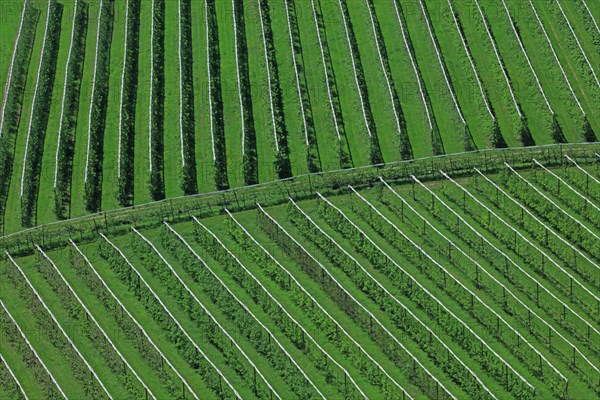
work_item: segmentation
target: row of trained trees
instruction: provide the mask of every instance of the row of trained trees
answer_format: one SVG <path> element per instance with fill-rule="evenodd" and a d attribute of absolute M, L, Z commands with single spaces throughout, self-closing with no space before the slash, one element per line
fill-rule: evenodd
<path fill-rule="evenodd" d="M 236 47 L 236 51 L 238 74 L 238 84 L 239 86 L 242 118 L 243 154 L 243 173 L 244 181 L 246 185 L 258 184 L 258 161 L 256 143 L 256 135 L 250 86 L 248 56 L 248 52 L 245 27 L 244 8 L 243 0 L 233 0 L 233 10 L 235 25 Z"/>
<path fill-rule="evenodd" d="M 180 96 L 181 101 L 180 108 L 180 132 L 182 144 L 182 166 L 181 187 L 185 195 L 197 194 L 197 178 L 195 148 L 195 122 L 194 118 L 195 112 L 194 100 L 193 71 L 192 28 L 191 0 L 179 0 L 180 14 L 179 48 L 180 78 Z"/>
<path fill-rule="evenodd" d="M 54 209 L 56 216 L 60 219 L 68 218 L 70 214 L 70 207 L 74 149 L 80 97 L 80 90 L 85 54 L 85 43 L 88 24 L 88 15 L 89 5 L 82 1 L 77 1 L 75 10 L 70 55 L 67 66 L 63 98 L 61 121 L 59 128 L 59 142 L 57 150 L 54 193 L 55 204 Z"/>
<path fill-rule="evenodd" d="M 40 63 L 29 124 L 26 151 L 21 184 L 21 224 L 26 227 L 31 226 L 36 222 L 37 203 L 39 190 L 39 184 L 46 131 L 50 112 L 52 93 L 54 84 L 61 29 L 61 22 L 63 6 L 54 0 L 50 0 Z"/>
<path fill-rule="evenodd" d="M 89 137 L 88 152 L 86 158 L 86 172 L 84 200 L 86 210 L 90 212 L 96 212 L 101 209 L 102 199 L 102 178 L 103 170 L 102 166 L 104 150 L 104 133 L 109 90 L 110 56 L 114 18 L 114 0 L 102 0 L 100 6 L 100 18 L 98 26 L 96 56 L 94 70 L 95 70 L 90 108 L 88 133 Z"/>
<path fill-rule="evenodd" d="M 216 394 L 218 398 L 234 398 L 233 394 L 229 391 L 229 387 L 223 384 L 221 373 L 199 349 L 194 341 L 187 334 L 174 318 L 170 312 L 149 286 L 140 280 L 139 276 L 129 263 L 122 255 L 119 250 L 105 239 L 99 246 L 99 254 L 109 265 L 112 271 L 117 274 L 120 280 L 137 299 L 175 347 L 181 356 L 190 367 L 195 370 L 206 386 Z M 169 273 L 166 268 L 160 272 Z"/>
<path fill-rule="evenodd" d="M 134 188 L 134 156 L 135 134 L 135 117 L 137 93 L 138 73 L 139 34 L 140 18 L 140 0 L 128 0 L 127 5 L 127 35 L 125 39 L 124 70 L 123 69 L 120 117 L 120 145 L 117 199 L 122 206 L 128 206 L 133 204 Z"/>
<path fill-rule="evenodd" d="M 149 173 L 149 186 L 150 194 L 153 200 L 160 200 L 165 198 L 164 175 L 164 96 L 165 88 L 164 65 L 164 41 L 165 13 L 165 0 L 152 0 L 152 7 L 151 66 L 150 111 L 149 109 L 150 120 L 149 124 L 150 150 L 149 160 L 150 164 Z"/>
<path fill-rule="evenodd" d="M 271 105 L 275 123 L 275 132 L 278 150 L 276 154 L 275 167 L 278 176 L 281 180 L 292 176 L 292 171 L 289 157 L 288 134 L 284 114 L 283 102 L 279 78 L 278 68 L 271 24 L 269 5 L 267 0 L 260 0 L 259 5 L 261 9 L 262 24 L 264 29 L 264 38 L 267 56 L 267 67 L 270 73 L 269 90 L 271 91 L 272 101 Z"/>
<path fill-rule="evenodd" d="M 209 76 L 209 92 L 211 104 L 211 128 L 214 153 L 215 183 L 217 190 L 223 190 L 229 188 L 227 172 L 227 166 L 226 149 L 224 127 L 223 106 L 220 71 L 220 54 L 218 28 L 215 4 L 215 0 L 206 0 L 207 45 Z"/>
<path fill-rule="evenodd" d="M 128 373 L 121 358 L 109 342 L 106 333 L 101 331 L 96 323 L 93 316 L 78 300 L 73 289 L 70 285 L 59 273 L 59 271 L 49 257 L 39 249 L 40 253 L 37 254 L 36 266 L 38 271 L 60 299 L 60 304 L 68 313 L 71 318 L 73 323 L 72 327 L 81 332 L 103 358 L 113 374 L 117 377 L 125 388 L 130 396 L 139 398 L 145 394 L 145 388 L 135 379 L 133 375 Z"/>
<path fill-rule="evenodd" d="M 2 107 L 2 118 L 0 125 L 0 231 L 4 231 L 4 215 L 12 173 L 16 137 L 22 112 L 23 99 L 36 29 L 40 14 L 30 1 L 26 1 L 23 6 L 24 7 L 19 37 L 12 62 L 12 68 L 9 72 Z"/>

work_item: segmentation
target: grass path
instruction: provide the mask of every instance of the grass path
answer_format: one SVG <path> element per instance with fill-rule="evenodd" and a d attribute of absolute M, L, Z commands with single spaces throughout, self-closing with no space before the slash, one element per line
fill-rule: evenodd
<path fill-rule="evenodd" d="M 427 28 L 427 24 L 419 3 L 402 4 L 408 30 L 411 36 L 416 56 L 416 61 L 420 69 L 431 100 L 432 106 L 439 128 L 444 148 L 446 154 L 464 151 L 463 134 L 464 129 L 456 110 L 450 93 L 448 89 Z"/>
<path fill-rule="evenodd" d="M 110 60 L 110 71 L 107 110 L 104 137 L 104 153 L 102 179 L 102 209 L 112 209 L 120 207 L 117 198 L 117 192 L 118 182 L 117 178 L 118 168 L 119 126 L 120 92 L 122 72 L 124 60 L 123 48 L 125 43 L 126 13 L 126 2 L 115 2 L 114 7 L 114 20 Z"/>
<path fill-rule="evenodd" d="M 200 192 L 215 191 L 215 164 L 213 159 L 211 129 L 211 118 L 210 114 L 207 54 L 207 42 L 205 16 L 205 1 L 191 0 L 192 30 L 192 45 L 194 57 L 193 64 L 194 84 L 195 120 L 196 138 L 195 145 L 198 191 Z M 168 18 L 166 23 L 169 24 Z"/>
<path fill-rule="evenodd" d="M 87 214 L 85 210 L 84 197 L 84 182 L 87 142 L 87 135 L 89 122 L 88 115 L 91 98 L 95 53 L 95 41 L 97 33 L 99 10 L 99 0 L 89 1 L 88 22 L 87 36 L 79 103 L 78 126 L 77 124 L 75 143 L 73 161 L 73 171 L 71 201 L 71 217 L 75 217 Z"/>
<path fill-rule="evenodd" d="M 333 170 L 340 168 L 340 163 L 337 150 L 338 142 L 334 120 L 329 102 L 325 73 L 323 68 L 321 54 L 310 1 L 294 1 L 298 27 L 302 44 L 302 58 L 301 62 L 304 67 L 302 73 L 306 78 L 315 127 L 320 158 L 323 170 Z"/>
<path fill-rule="evenodd" d="M 227 156 L 227 167 L 230 187 L 238 187 L 244 185 L 242 150 L 242 129 L 241 110 L 239 101 L 236 64 L 235 30 L 232 6 L 231 1 L 216 1 L 215 5 L 219 34 L 219 44 L 221 68 L 221 81 L 225 137 Z"/>
<path fill-rule="evenodd" d="M 327 43 L 330 52 L 336 80 L 336 84 L 340 99 L 342 114 L 351 156 L 355 167 L 370 164 L 369 143 L 369 137 L 362 113 L 359 94 L 356 87 L 349 49 L 340 8 L 337 0 L 320 0 L 315 2 L 317 9 L 321 14 L 325 25 L 326 37 L 322 37 L 323 41 Z"/>
<path fill-rule="evenodd" d="M 394 81 L 405 119 L 414 158 L 432 156 L 432 150 L 427 113 L 419 90 L 418 79 L 412 67 L 411 60 L 402 37 L 402 33 L 393 2 L 384 2 L 374 1 L 375 13 L 379 21 L 382 34 L 387 50 L 392 80 Z"/>
<path fill-rule="evenodd" d="M 181 152 L 179 130 L 179 82 L 178 51 L 178 1 L 165 1 L 165 17 L 164 50 L 165 55 L 164 62 L 165 91 L 164 106 L 164 173 L 165 197 L 174 197 L 184 195 L 180 185 L 181 173 Z"/>

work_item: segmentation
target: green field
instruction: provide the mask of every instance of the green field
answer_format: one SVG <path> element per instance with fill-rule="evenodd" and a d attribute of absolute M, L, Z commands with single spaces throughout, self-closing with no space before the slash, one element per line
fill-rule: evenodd
<path fill-rule="evenodd" d="M 261 183 L 310 172 L 368 165 L 374 160 L 388 162 L 484 148 L 595 140 L 600 121 L 596 105 L 600 100 L 598 57 L 597 5 L 593 2 L 528 3 L 477 1 L 360 1 L 318 0 L 272 3 L 261 1 L 239 3 L 236 19 L 232 2 L 176 1 L 105 1 L 104 8 L 113 11 L 98 24 L 101 1 L 79 2 L 85 13 L 83 27 L 71 42 L 75 3 L 64 4 L 60 20 L 60 30 L 47 40 L 58 40 L 51 105 L 46 126 L 41 126 L 39 155 L 29 154 L 41 167 L 23 165 L 33 98 L 35 92 L 48 3 L 41 0 L 28 0 L 24 15 L 20 2 L 5 1 L 1 12 L 17 17 L 38 16 L 34 36 L 19 33 L 20 24 L 15 17 L 2 27 L 0 83 L 4 87 L 5 113 L 22 117 L 2 130 L 6 164 L 0 212 L 4 234 L 29 226 L 159 199 L 257 182 L 244 167 L 245 155 Z M 53 173 L 61 120 L 73 121 L 74 137 L 58 163 L 72 163 L 72 171 L 60 177 L 57 192 Z M 97 28 L 111 19 L 112 28 L 102 46 L 108 65 L 98 67 L 106 81 L 94 86 Z M 69 51 L 84 51 L 79 92 L 64 84 Z M 89 125 L 93 91 L 105 84 L 104 116 Z M 21 205 L 21 176 L 24 168 L 33 168 L 31 202 Z M 162 160 L 158 167 L 162 180 L 152 187 L 148 159 Z M 99 162 L 88 167 L 88 133 L 92 130 L 91 148 L 101 150 Z M 17 63 L 30 45 L 32 57 L 27 65 L 11 68 L 14 48 Z M 151 76 L 158 76 L 163 95 L 151 93 Z M 61 110 L 64 96 L 74 98 L 74 108 Z M 60 195 L 66 209 L 61 213 L 51 200 Z M 98 171 L 91 184 L 86 185 L 87 167 Z M 126 186 L 120 182 L 118 165 L 130 180 Z M 126 75 L 135 79 L 135 86 L 122 86 Z M 244 140 L 251 131 L 256 133 L 255 145 Z M 160 122 L 153 134 L 149 133 L 152 120 Z M 161 141 L 156 154 L 150 152 L 156 139 Z M 216 159 L 226 160 L 226 166 L 217 168 Z M 187 148 L 187 138 L 194 138 L 194 148 Z M 182 142 L 189 162 L 184 166 Z M 209 63 L 214 69 L 209 83 Z M 135 138 L 128 142 L 127 131 Z"/>
<path fill-rule="evenodd" d="M 349 187 L 332 190 L 325 180 L 308 200 L 278 199 L 274 205 L 233 212 L 215 210 L 193 220 L 174 214 L 144 230 L 123 226 L 111 215 L 105 232 L 72 241 L 53 234 L 30 254 L 2 260 L 2 295 L 3 363 L 17 378 L 4 381 L 1 389 L 18 397 L 16 384 L 30 395 L 61 389 L 67 397 L 139 398 L 147 393 L 149 397 L 334 398 L 594 398 L 598 388 L 598 276 L 600 221 L 600 178 L 596 145 L 569 152 L 536 153 L 533 169 L 507 152 L 504 159 L 514 160 L 503 166 L 502 158 L 454 160 L 454 170 L 480 165 L 467 177 L 425 173 L 407 174 L 399 166 L 381 171 L 386 178 L 374 179 L 370 185 L 360 184 L 360 175 L 348 176 Z M 2 243 L 5 249 L 18 254 L 30 252 L 17 237 Z M 34 363 L 24 368 L 27 353 L 26 338 L 47 370 Z M 235 201 L 221 204 L 234 210 L 250 195 L 241 190 Z M 142 209 L 128 212 L 143 223 Z M 296 198 L 302 186 L 289 187 Z"/>
<path fill-rule="evenodd" d="M 0 337 L 0 398 L 269 398 L 594 399 L 600 395 L 600 107 L 600 3 L 587 0 L 4 0 L 0 5 Z"/>

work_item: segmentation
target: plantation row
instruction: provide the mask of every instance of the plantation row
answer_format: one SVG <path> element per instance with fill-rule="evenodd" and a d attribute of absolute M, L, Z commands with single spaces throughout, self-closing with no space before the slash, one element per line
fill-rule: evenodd
<path fill-rule="evenodd" d="M 485 148 L 597 140 L 595 132 L 600 128 L 596 104 L 600 101 L 600 91 L 594 11 L 578 1 L 496 3 L 484 0 L 469 4 L 449 0 L 440 3 L 429 0 L 407 3 L 398 0 L 349 2 L 341 0 L 226 2 L 180 0 L 167 4 L 164 0 L 115 2 L 111 0 L 36 3 L 24 1 L 18 32 L 7 40 L 15 43 L 4 86 L 0 132 L 1 181 L 0 206 L 3 230 L 10 231 L 102 210 L 291 177 L 295 175 Z"/>
<path fill-rule="evenodd" d="M 2 265 L 2 361 L 0 373 L 10 377 L 1 387 L 8 393 L 42 394 L 67 397 L 284 398 L 593 398 L 598 391 L 600 339 L 597 271 L 600 260 L 595 248 L 570 231 L 574 224 L 596 236 L 600 231 L 597 222 L 584 218 L 586 207 L 598 207 L 599 169 L 571 160 L 572 166 L 553 170 L 534 162 L 530 171 L 516 171 L 509 166 L 500 174 L 457 179 L 441 172 L 442 180 L 427 185 L 415 177 L 412 185 L 397 186 L 382 179 L 372 187 L 359 191 L 350 186 L 339 196 L 316 195 L 317 200 L 290 201 L 282 205 L 207 218 L 141 231 L 134 227 L 125 235 L 110 238 L 102 234 L 94 243 L 70 243 L 66 248 L 47 252 L 37 245 L 34 255 L 15 259 L 7 253 Z M 556 220 L 551 209 L 574 220 Z"/>

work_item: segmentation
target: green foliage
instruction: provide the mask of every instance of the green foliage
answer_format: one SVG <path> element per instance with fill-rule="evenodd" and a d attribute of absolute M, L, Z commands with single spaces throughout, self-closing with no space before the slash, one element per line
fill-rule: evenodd
<path fill-rule="evenodd" d="M 237 48 L 236 48 L 239 82 L 239 90 L 241 95 L 242 111 L 242 119 L 244 140 L 243 147 L 243 174 L 245 185 L 253 185 L 258 183 L 258 161 L 256 143 L 256 134 L 255 130 L 249 73 L 248 52 L 246 38 L 244 11 L 244 2 L 241 0 L 234 0 L 235 31 Z"/>
<path fill-rule="evenodd" d="M 110 57 L 114 18 L 114 0 L 103 0 L 98 35 L 97 58 L 95 68 L 96 74 L 94 78 L 93 96 L 91 102 L 89 133 L 89 148 L 87 168 L 87 180 L 84 186 L 84 201 L 86 210 L 90 212 L 96 212 L 101 209 L 102 201 L 102 189 L 104 146 L 104 134 L 109 91 Z"/>
<path fill-rule="evenodd" d="M 215 179 L 215 183 L 217 190 L 229 189 L 229 185 L 227 171 L 227 162 L 224 126 L 223 105 L 221 83 L 221 69 L 219 41 L 217 18 L 215 4 L 215 0 L 206 0 L 208 24 L 208 49 L 210 81 L 210 94 L 212 105 L 211 109 L 212 113 L 212 126 L 214 153 Z"/>
<path fill-rule="evenodd" d="M 54 84 L 61 31 L 61 21 L 63 9 L 62 5 L 52 0 L 47 15 L 48 20 L 44 35 L 45 45 L 41 56 L 39 73 L 34 94 L 35 101 L 32 106 L 30 123 L 27 133 L 26 159 L 22 181 L 21 214 L 21 224 L 26 227 L 33 226 L 37 221 L 37 207 L 39 184 L 46 131 L 49 117 L 52 94 Z"/>
<path fill-rule="evenodd" d="M 550 129 L 550 134 L 553 140 L 557 143 L 566 143 L 567 141 L 564 135 L 562 128 L 559 123 L 556 114 L 552 114 L 552 119 Z"/>
<path fill-rule="evenodd" d="M 269 90 L 271 91 L 272 101 L 271 105 L 274 116 L 274 127 L 278 149 L 274 163 L 276 172 L 279 179 L 285 179 L 293 176 L 289 156 L 288 137 L 288 133 L 285 121 L 283 101 L 279 79 L 278 66 L 276 58 L 276 50 L 274 44 L 268 0 L 259 0 L 259 6 L 261 9 L 262 22 L 264 29 L 264 38 L 267 56 L 267 67 L 270 73 L 270 85 Z"/>
<path fill-rule="evenodd" d="M 3 126 L 0 139 L 0 204 L 1 230 L 4 231 L 4 216 L 11 180 L 15 148 L 16 137 L 20 122 L 22 112 L 23 100 L 35 34 L 40 12 L 33 6 L 32 2 L 28 2 L 23 6 L 26 7 L 20 40 L 16 45 L 16 53 L 14 61 L 10 86 L 6 88 L 7 92 L 4 105 Z"/>
<path fill-rule="evenodd" d="M 192 29 L 191 0 L 180 0 L 179 6 L 181 7 L 180 18 L 180 38 L 181 78 L 182 84 L 180 88 L 181 92 L 181 134 L 183 137 L 183 163 L 181 173 L 181 188 L 186 196 L 198 193 L 197 182 L 196 160 L 195 149 L 195 108 L 194 104 L 193 67 Z"/>
<path fill-rule="evenodd" d="M 121 162 L 117 187 L 117 199 L 121 206 L 129 206 L 133 205 L 134 185 L 134 167 L 135 123 L 138 77 L 139 26 L 140 26 L 140 0 L 128 0 L 127 20 L 125 22 L 127 25 L 127 35 L 126 39 L 127 47 L 125 54 L 125 69 L 123 72 L 123 87 L 120 120 L 121 139 L 120 148 L 120 162 Z"/>
<path fill-rule="evenodd" d="M 164 174 L 164 98 L 165 94 L 164 57 L 164 46 L 165 4 L 164 0 L 153 0 L 152 4 L 154 17 L 153 20 L 152 43 L 152 54 L 151 101 L 151 118 L 150 131 L 151 139 L 150 144 L 151 152 L 150 157 L 152 166 L 150 173 L 148 182 L 151 196 L 153 200 L 161 200 L 165 198 Z"/>
<path fill-rule="evenodd" d="M 57 159 L 56 184 L 54 194 L 55 205 L 54 212 L 59 219 L 69 218 L 70 213 L 71 191 L 76 126 L 78 122 L 78 110 L 80 102 L 80 92 L 86 46 L 85 42 L 88 26 L 88 16 L 89 4 L 79 0 L 75 14 L 73 40 L 70 59 L 66 72 L 66 85 L 64 93 L 64 113 L 62 117 L 62 123 L 59 128 L 60 142 Z"/>

